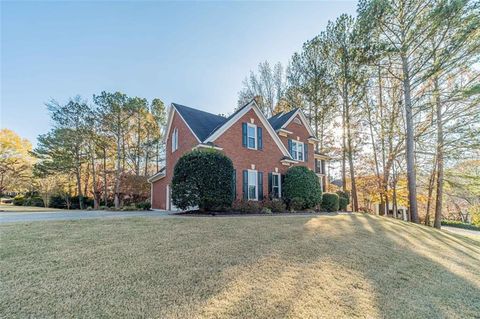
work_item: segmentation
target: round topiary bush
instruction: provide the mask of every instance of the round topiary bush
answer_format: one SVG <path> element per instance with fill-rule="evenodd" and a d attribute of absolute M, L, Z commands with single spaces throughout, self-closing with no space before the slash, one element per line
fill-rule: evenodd
<path fill-rule="evenodd" d="M 348 205 L 350 202 L 350 195 L 348 191 L 342 191 L 340 190 L 335 193 L 339 196 L 339 210 L 344 211 L 346 210 Z"/>
<path fill-rule="evenodd" d="M 349 203 L 349 200 L 347 198 L 339 196 L 339 209 L 340 211 L 344 211 L 346 210 Z"/>
<path fill-rule="evenodd" d="M 337 194 L 333 193 L 324 193 L 322 197 L 322 201 L 321 206 L 322 210 L 329 212 L 335 212 L 339 210 L 339 197 Z"/>
<path fill-rule="evenodd" d="M 301 209 L 310 209 L 315 207 L 321 202 L 322 194 L 320 183 L 316 174 L 307 168 L 302 166 L 296 166 L 288 169 L 282 187 L 282 194 L 289 208 L 292 209 L 290 206 L 293 199 L 297 198 L 295 202 L 296 209 L 299 199 L 304 200 Z"/>
<path fill-rule="evenodd" d="M 194 151 L 184 154 L 178 161 L 174 169 L 174 175 L 172 181 L 172 201 L 174 205 L 182 209 L 198 206 L 203 211 L 216 210 L 231 206 L 233 199 L 233 165 L 231 160 L 223 154 L 214 150 L 194 150 Z"/>

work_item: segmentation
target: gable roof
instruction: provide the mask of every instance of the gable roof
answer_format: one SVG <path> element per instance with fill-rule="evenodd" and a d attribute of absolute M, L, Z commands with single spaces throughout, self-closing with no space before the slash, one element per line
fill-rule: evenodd
<path fill-rule="evenodd" d="M 286 113 L 280 113 L 273 116 L 268 119 L 269 122 L 273 129 L 276 130 L 280 129 L 292 116 L 294 114 L 295 114 L 298 109 L 299 108 L 296 108 Z"/>
<path fill-rule="evenodd" d="M 226 131 L 244 115 L 250 110 L 253 110 L 267 131 L 271 136 L 284 156 L 288 158 L 291 158 L 290 154 L 271 125 L 267 119 L 260 110 L 254 100 L 251 100 L 249 103 L 240 108 L 233 114 L 228 118 L 226 122 L 216 129 L 204 142 L 213 142 Z"/>
<path fill-rule="evenodd" d="M 192 131 L 197 137 L 200 141 L 204 141 L 215 129 L 224 124 L 227 120 L 227 118 L 182 105 L 174 103 L 171 104 L 178 112 L 189 127 Z"/>

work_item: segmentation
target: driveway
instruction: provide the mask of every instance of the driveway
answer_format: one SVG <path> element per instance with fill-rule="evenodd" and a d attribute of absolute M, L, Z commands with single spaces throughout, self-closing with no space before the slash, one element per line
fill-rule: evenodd
<path fill-rule="evenodd" d="M 75 211 L 54 211 L 50 212 L 20 213 L 12 213 L 4 212 L 0 213 L 0 223 L 21 222 L 41 221 L 72 220 L 104 218 L 117 218 L 140 217 L 169 217 L 172 212 L 164 211 L 86 211 L 82 210 L 82 211 L 77 210 Z"/>
<path fill-rule="evenodd" d="M 442 225 L 441 229 L 446 230 L 453 233 L 464 235 L 468 235 L 479 236 L 480 238 L 480 231 L 468 229 L 466 229 L 455 227 L 444 226 Z"/>

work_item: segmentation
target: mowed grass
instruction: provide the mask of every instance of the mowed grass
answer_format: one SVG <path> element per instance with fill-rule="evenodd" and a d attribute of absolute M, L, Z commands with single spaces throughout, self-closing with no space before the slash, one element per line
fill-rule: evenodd
<path fill-rule="evenodd" d="M 0 225 L 1 237 L 0 272 L 0 316 L 11 318 L 37 317 L 80 318 L 90 317 L 203 318 L 337 318 L 341 317 L 388 318 L 475 318 L 480 316 L 480 241 L 404 222 L 364 215 L 339 215 L 314 217 L 262 217 L 150 218 L 42 222 Z"/>
<path fill-rule="evenodd" d="M 11 204 L 0 204 L 0 214 L 3 212 L 26 212 L 30 213 L 35 212 L 53 212 L 57 211 L 61 212 L 66 210 L 51 208 L 40 207 L 28 206 L 18 206 Z"/>

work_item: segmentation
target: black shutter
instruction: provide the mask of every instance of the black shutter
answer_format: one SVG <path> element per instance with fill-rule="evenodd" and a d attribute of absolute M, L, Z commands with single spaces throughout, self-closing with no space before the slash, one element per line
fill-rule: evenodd
<path fill-rule="evenodd" d="M 232 195 L 234 201 L 236 198 L 236 169 L 233 170 L 232 183 L 232 189 L 233 193 Z"/>
<path fill-rule="evenodd" d="M 247 170 L 243 170 L 243 199 L 247 200 L 248 198 L 248 172 Z"/>
<path fill-rule="evenodd" d="M 247 147 L 247 123 L 242 123 L 242 143 L 243 147 Z"/>
<path fill-rule="evenodd" d="M 308 142 L 304 144 L 304 161 L 307 162 L 308 162 L 308 150 L 309 144 Z"/>
<path fill-rule="evenodd" d="M 290 155 L 293 159 L 292 148 L 292 140 L 290 139 L 288 139 L 288 150 L 290 154 Z"/>
<path fill-rule="evenodd" d="M 261 150 L 262 148 L 263 150 L 263 142 L 262 133 L 262 129 L 261 127 L 257 127 L 257 149 Z"/>
<path fill-rule="evenodd" d="M 263 200 L 263 173 L 261 172 L 259 172 L 257 173 L 258 177 L 258 200 Z"/>
<path fill-rule="evenodd" d="M 268 193 L 269 199 L 272 195 L 273 191 L 272 184 L 273 186 L 272 180 L 273 176 L 272 173 L 268 173 Z"/>

